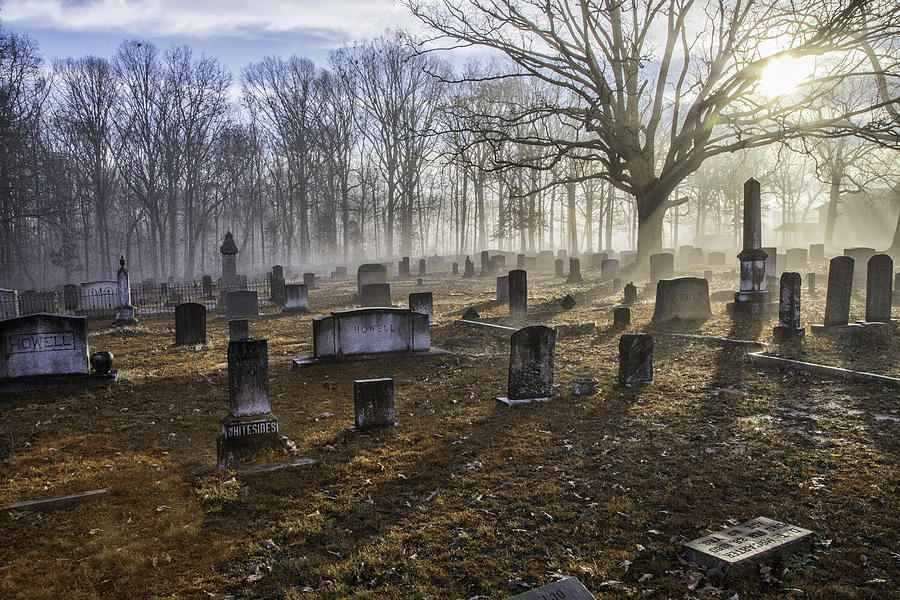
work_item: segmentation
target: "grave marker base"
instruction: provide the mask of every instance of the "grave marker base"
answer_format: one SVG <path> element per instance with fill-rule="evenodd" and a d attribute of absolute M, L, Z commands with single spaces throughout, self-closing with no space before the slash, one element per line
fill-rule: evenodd
<path fill-rule="evenodd" d="M 24 392 L 42 389 L 97 386 L 111 384 L 117 380 L 117 371 L 113 371 L 103 374 L 92 373 L 88 374 L 54 375 L 42 375 L 13 378 L 0 381 L 0 393 L 7 393 Z"/>
<path fill-rule="evenodd" d="M 523 398 L 525 399 L 512 399 L 505 397 L 497 397 L 495 400 L 498 406 L 509 407 L 514 407 L 523 406 L 535 403 L 550 401 L 551 397 Z"/>
<path fill-rule="evenodd" d="M 810 326 L 811 333 L 835 338 L 841 343 L 861 344 L 870 342 L 881 343 L 889 340 L 893 329 L 892 324 L 876 322 L 861 322 L 859 323 L 830 327 L 820 324 L 814 324 Z"/>
<path fill-rule="evenodd" d="M 287 439 L 279 435 L 278 424 L 278 419 L 270 414 L 260 414 L 241 417 L 227 416 L 224 420 L 222 426 L 222 432 L 217 439 L 217 460 L 219 469 L 230 469 L 236 464 L 240 465 L 258 453 L 287 444 Z"/>
<path fill-rule="evenodd" d="M 292 369 L 296 369 L 323 364 L 345 363 L 359 361 L 425 358 L 443 356 L 452 356 L 454 353 L 434 347 L 433 347 L 426 351 L 413 351 L 409 352 L 405 351 L 364 354 L 344 355 L 328 355 L 316 358 L 312 356 L 294 358 Z"/>

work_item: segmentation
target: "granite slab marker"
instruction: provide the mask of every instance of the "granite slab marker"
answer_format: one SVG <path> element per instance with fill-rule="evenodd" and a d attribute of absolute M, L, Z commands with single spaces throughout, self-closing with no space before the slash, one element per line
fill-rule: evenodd
<path fill-rule="evenodd" d="M 683 277 L 671 279 L 663 279 L 657 282 L 655 306 L 651 322 L 656 323 L 661 323 L 673 320 L 705 320 L 711 317 L 711 312 L 708 283 L 707 279 L 692 277 Z"/>
<path fill-rule="evenodd" d="M 891 323 L 892 292 L 892 285 L 893 261 L 888 254 L 877 254 L 868 259 L 866 295 L 866 321 Z"/>
<path fill-rule="evenodd" d="M 203 304 L 195 303 L 183 303 L 176 306 L 175 311 L 175 345 L 182 345 L 207 344 L 207 309 Z"/>
<path fill-rule="evenodd" d="M 355 431 L 395 425 L 394 382 L 392 378 L 382 378 L 379 379 L 354 380 L 354 395 Z"/>
<path fill-rule="evenodd" d="M 626 333 L 621 336 L 619 342 L 619 357 L 618 380 L 619 385 L 626 387 L 649 384 L 653 382 L 653 339 L 650 333 Z"/>
<path fill-rule="evenodd" d="M 289 314 L 304 313 L 309 311 L 308 298 L 308 286 L 305 284 L 284 284 L 284 306 L 283 313 Z"/>
<path fill-rule="evenodd" d="M 518 269 L 510 271 L 508 284 L 509 300 L 509 315 L 516 317 L 524 317 L 527 313 L 527 297 L 528 293 L 527 284 L 527 271 Z"/>
<path fill-rule="evenodd" d="M 805 338 L 805 330 L 801 325 L 801 293 L 802 283 L 800 274 L 796 272 L 784 272 L 781 277 L 780 284 L 779 323 L 774 327 L 773 332 L 774 339 L 779 342 L 797 341 Z"/>
<path fill-rule="evenodd" d="M 518 330 L 510 337 L 510 358 L 507 391 L 507 396 L 497 398 L 498 405 L 513 406 L 549 400 L 553 393 L 553 381 L 556 332 L 548 327 L 537 325 Z"/>
<path fill-rule="evenodd" d="M 254 290 L 233 290 L 225 292 L 226 317 L 229 318 L 255 317 L 259 315 L 258 292 Z"/>
<path fill-rule="evenodd" d="M 389 283 L 374 283 L 361 286 L 360 307 L 388 307 L 392 306 L 391 289 Z"/>

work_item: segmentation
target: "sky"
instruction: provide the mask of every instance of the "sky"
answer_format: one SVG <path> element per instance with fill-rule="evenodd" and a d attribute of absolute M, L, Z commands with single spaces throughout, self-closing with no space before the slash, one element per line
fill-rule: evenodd
<path fill-rule="evenodd" d="M 421 27 L 402 5 L 394 0 L 5 0 L 0 5 L 0 22 L 9 30 L 29 36 L 37 41 L 45 59 L 92 55 L 110 58 L 124 39 L 145 39 L 164 49 L 173 44 L 187 44 L 197 53 L 216 57 L 231 69 L 235 79 L 239 78 L 241 68 L 268 55 L 289 56 L 293 54 L 310 58 L 319 66 L 326 66 L 329 51 L 346 44 L 383 35 L 386 30 L 401 27 L 420 31 Z"/>

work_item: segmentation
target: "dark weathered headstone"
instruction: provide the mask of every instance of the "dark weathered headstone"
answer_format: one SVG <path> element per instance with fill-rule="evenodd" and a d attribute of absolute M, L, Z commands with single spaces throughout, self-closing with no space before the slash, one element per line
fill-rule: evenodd
<path fill-rule="evenodd" d="M 403 257 L 401 261 L 398 264 L 398 276 L 403 279 L 410 277 L 410 261 L 409 257 Z"/>
<path fill-rule="evenodd" d="M 508 274 L 503 276 L 497 277 L 496 286 L 496 300 L 499 302 L 509 302 L 509 278 Z"/>
<path fill-rule="evenodd" d="M 249 321 L 246 319 L 233 319 L 228 321 L 229 329 L 229 340 L 234 341 L 247 339 L 250 337 L 249 332 Z"/>
<path fill-rule="evenodd" d="M 303 284 L 306 285 L 308 290 L 317 288 L 316 281 L 316 276 L 314 272 L 304 272 L 303 275 Z"/>
<path fill-rule="evenodd" d="M 516 331 L 510 338 L 510 359 L 507 392 L 507 397 L 496 399 L 499 403 L 509 406 L 549 400 L 553 393 L 553 377 L 556 333 L 553 329 L 543 326 L 530 326 Z"/>
<path fill-rule="evenodd" d="M 395 425 L 394 390 L 394 381 L 390 377 L 380 379 L 354 380 L 354 393 L 355 425 L 356 429 L 361 430 Z"/>
<path fill-rule="evenodd" d="M 581 584 L 579 580 L 573 577 L 568 577 L 563 579 L 553 582 L 539 588 L 533 589 L 509 598 L 506 600 L 595 600 L 594 596 Z"/>
<path fill-rule="evenodd" d="M 848 256 L 837 256 L 830 261 L 827 289 L 824 324 L 824 328 L 844 326 L 848 324 L 852 289 L 854 266 L 854 259 Z"/>
<path fill-rule="evenodd" d="M 378 283 L 376 284 L 366 284 L 361 287 L 360 307 L 388 307 L 392 306 L 390 283 Z"/>
<path fill-rule="evenodd" d="M 203 304 L 195 303 L 183 303 L 175 307 L 175 344 L 180 345 L 207 344 L 207 312 L 206 308 Z"/>
<path fill-rule="evenodd" d="M 631 322 L 631 311 L 629 307 L 625 306 L 620 306 L 613 309 L 613 326 L 616 328 L 625 328 L 629 326 Z"/>
<path fill-rule="evenodd" d="M 636 302 L 637 298 L 637 289 L 631 281 L 630 283 L 626 284 L 624 288 L 623 303 L 625 305 L 632 305 Z"/>
<path fill-rule="evenodd" d="M 285 282 L 283 266 L 281 265 L 274 265 L 270 277 L 270 299 L 277 305 L 284 307 L 285 301 Z"/>
<path fill-rule="evenodd" d="M 580 283 L 582 280 L 582 276 L 580 266 L 580 259 L 575 257 L 569 258 L 569 272 L 567 278 L 567 283 Z"/>
<path fill-rule="evenodd" d="M 364 264 L 359 266 L 357 274 L 357 294 L 361 296 L 361 286 L 374 283 L 386 283 L 387 269 L 383 264 L 377 263 Z"/>
<path fill-rule="evenodd" d="M 202 278 L 202 292 L 204 299 L 209 300 L 214 299 L 213 288 L 213 283 L 211 275 L 204 275 Z"/>
<path fill-rule="evenodd" d="M 556 259 L 554 264 L 555 266 L 555 277 L 560 278 L 565 277 L 564 268 L 564 260 L 561 258 Z"/>
<path fill-rule="evenodd" d="M 869 259 L 867 273 L 866 302 L 866 321 L 891 323 L 892 292 L 891 287 L 892 283 L 893 261 L 888 254 L 876 254 Z"/>
<path fill-rule="evenodd" d="M 516 269 L 520 270 L 525 269 L 525 262 L 526 256 L 523 254 L 517 254 L 516 261 Z"/>
<path fill-rule="evenodd" d="M 423 278 L 426 274 L 426 259 L 419 259 L 419 276 Z"/>
<path fill-rule="evenodd" d="M 459 266 L 458 262 L 453 262 L 452 265 L 452 274 L 454 275 L 458 275 L 459 271 Z"/>
<path fill-rule="evenodd" d="M 779 319 L 779 323 L 774 328 L 773 333 L 775 341 L 796 341 L 805 337 L 805 331 L 801 324 L 801 291 L 802 283 L 800 274 L 796 272 L 784 272 L 781 277 L 780 284 Z"/>
<path fill-rule="evenodd" d="M 687 542 L 683 546 L 683 553 L 688 561 L 704 566 L 711 577 L 715 579 L 734 579 L 746 574 L 755 574 L 775 556 L 789 554 L 810 549 L 813 543 L 813 532 L 809 530 L 761 517 L 701 538 Z"/>
<path fill-rule="evenodd" d="M 619 342 L 619 357 L 618 384 L 627 387 L 652 383 L 653 377 L 653 337 L 648 333 L 628 333 L 621 336 Z"/>
<path fill-rule="evenodd" d="M 509 290 L 509 315 L 520 317 L 527 315 L 527 297 L 528 293 L 527 284 L 527 275 L 526 271 L 517 269 L 510 271 L 508 284 Z"/>
<path fill-rule="evenodd" d="M 234 290 L 226 292 L 226 317 L 230 318 L 249 317 L 254 317 L 259 315 L 258 306 L 258 293 L 254 290 Z"/>
<path fill-rule="evenodd" d="M 482 277 L 488 276 L 494 273 L 494 264 L 491 259 L 488 251 L 482 251 L 480 255 L 480 266 L 481 270 L 480 275 Z"/>
<path fill-rule="evenodd" d="M 285 296 L 284 313 L 300 313 L 309 311 L 308 300 L 308 287 L 304 284 L 285 284 Z"/>
<path fill-rule="evenodd" d="M 65 284 L 63 290 L 63 296 L 64 308 L 65 310 L 75 312 L 78 308 L 78 287 L 73 284 Z M 4 318 L 4 310 L 2 306 L 0 306 L 0 318 Z M 2 296 L 0 296 L 0 303 L 3 302 Z"/>
<path fill-rule="evenodd" d="M 419 293 L 410 293 L 408 299 L 410 310 L 421 313 L 427 314 L 429 319 L 430 324 L 434 322 L 433 313 L 433 292 L 421 292 Z"/>
<path fill-rule="evenodd" d="M 601 279 L 605 279 L 614 278 L 618 274 L 619 266 L 619 261 L 615 259 L 605 259 L 600 261 L 600 271 Z"/>
<path fill-rule="evenodd" d="M 222 256 L 222 268 L 221 275 L 222 285 L 227 288 L 235 285 L 237 277 L 236 266 L 236 254 L 239 252 L 233 236 L 231 232 L 226 232 L 223 243 L 220 247 L 220 252 Z"/>
<path fill-rule="evenodd" d="M 660 279 L 669 279 L 674 277 L 674 255 L 667 253 L 657 253 L 650 256 L 650 282 L 651 286 L 656 284 Z"/>
<path fill-rule="evenodd" d="M 480 318 L 478 311 L 471 307 L 468 307 L 463 313 L 461 317 L 464 320 L 474 320 Z"/>
<path fill-rule="evenodd" d="M 652 323 L 661 323 L 676 319 L 683 320 L 704 320 L 711 317 L 711 311 L 709 295 L 709 285 L 707 279 L 692 277 L 683 277 L 671 279 L 664 279 L 657 282 L 655 306 L 652 318 Z"/>
<path fill-rule="evenodd" d="M 229 342 L 228 351 L 229 412 L 223 421 L 222 432 L 218 439 L 217 449 L 218 465 L 220 469 L 229 468 L 237 460 L 244 458 L 246 452 L 251 452 L 266 446 L 275 446 L 278 441 L 278 420 L 272 415 L 269 400 L 267 339 L 244 339 Z"/>
<path fill-rule="evenodd" d="M 575 298 L 572 295 L 568 294 L 561 299 L 560 303 L 561 307 L 565 310 L 570 310 L 576 306 Z"/>

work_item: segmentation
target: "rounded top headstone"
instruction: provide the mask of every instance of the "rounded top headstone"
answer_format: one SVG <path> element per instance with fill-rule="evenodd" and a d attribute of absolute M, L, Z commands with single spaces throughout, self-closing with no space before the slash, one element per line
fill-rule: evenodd
<path fill-rule="evenodd" d="M 224 255 L 235 255 L 238 253 L 238 249 L 234 240 L 233 234 L 231 232 L 227 232 L 224 239 L 223 243 L 220 248 L 220 253 Z"/>

